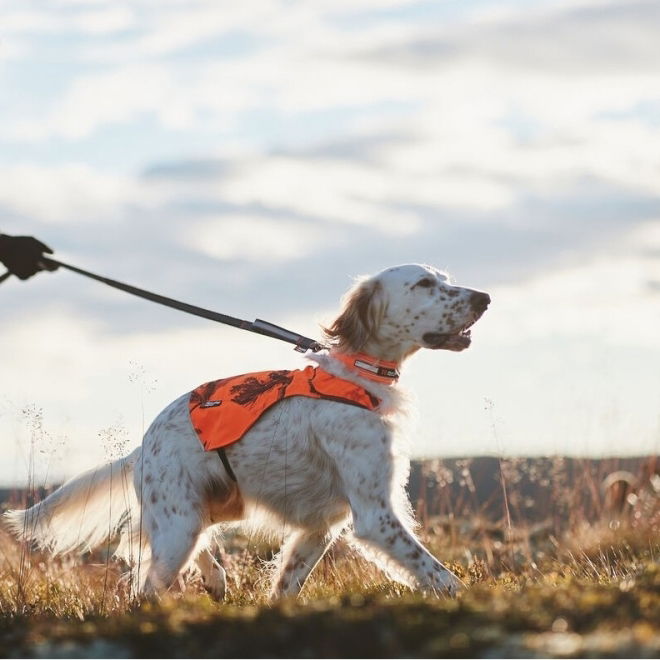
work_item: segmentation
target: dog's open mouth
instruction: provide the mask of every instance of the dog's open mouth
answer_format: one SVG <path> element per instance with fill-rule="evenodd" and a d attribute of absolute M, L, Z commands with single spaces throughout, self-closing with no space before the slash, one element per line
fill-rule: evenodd
<path fill-rule="evenodd" d="M 431 332 L 423 334 L 422 338 L 428 348 L 433 349 L 440 349 L 456 351 L 461 351 L 469 347 L 471 343 L 471 326 L 475 323 L 477 318 L 459 331 L 451 334 Z"/>

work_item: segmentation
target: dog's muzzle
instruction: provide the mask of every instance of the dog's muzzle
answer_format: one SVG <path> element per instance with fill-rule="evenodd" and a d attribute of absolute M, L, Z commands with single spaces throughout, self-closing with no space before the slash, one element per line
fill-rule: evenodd
<path fill-rule="evenodd" d="M 490 297 L 486 292 L 474 291 L 471 295 L 469 301 L 470 308 L 474 313 L 472 320 L 457 331 L 452 333 L 429 332 L 424 334 L 422 338 L 428 348 L 433 349 L 442 349 L 456 351 L 461 351 L 469 347 L 471 343 L 471 326 L 483 315 L 491 301 Z"/>

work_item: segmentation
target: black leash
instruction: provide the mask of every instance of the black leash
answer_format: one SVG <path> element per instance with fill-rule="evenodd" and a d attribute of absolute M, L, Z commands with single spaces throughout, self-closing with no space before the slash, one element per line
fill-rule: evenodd
<path fill-rule="evenodd" d="M 240 319 L 173 299 L 99 275 L 90 272 L 49 257 L 42 257 L 41 262 L 47 266 L 62 267 L 71 271 L 139 297 L 191 314 L 234 327 L 284 341 L 295 345 L 295 350 L 304 353 L 309 350 L 317 352 L 326 347 L 317 341 L 263 320 L 257 319 L 252 322 Z M 0 282 L 9 274 L 0 277 Z"/>
<path fill-rule="evenodd" d="M 295 350 L 304 353 L 309 350 L 317 352 L 325 348 L 321 343 L 276 325 L 260 319 L 251 322 L 186 303 L 108 278 L 90 272 L 49 257 L 41 257 L 41 263 L 48 267 L 61 267 L 139 297 L 191 314 L 241 329 L 277 339 L 294 344 Z M 237 479 L 223 447 L 216 451 L 229 477 L 236 483 Z M 0 276 L 0 284 L 12 274 L 8 271 Z"/>

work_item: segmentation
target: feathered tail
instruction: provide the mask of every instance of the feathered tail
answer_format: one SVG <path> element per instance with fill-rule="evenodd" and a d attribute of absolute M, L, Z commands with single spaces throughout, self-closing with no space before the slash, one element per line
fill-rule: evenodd
<path fill-rule="evenodd" d="M 88 550 L 98 546 L 122 528 L 122 538 L 116 554 L 130 561 L 130 555 L 138 551 L 133 546 L 139 524 L 140 509 L 133 482 L 133 473 L 140 456 L 141 447 L 130 454 L 118 460 L 90 470 L 68 481 L 42 501 L 26 510 L 15 510 L 5 513 L 5 519 L 12 532 L 22 540 L 34 542 L 41 548 L 57 553 Z"/>

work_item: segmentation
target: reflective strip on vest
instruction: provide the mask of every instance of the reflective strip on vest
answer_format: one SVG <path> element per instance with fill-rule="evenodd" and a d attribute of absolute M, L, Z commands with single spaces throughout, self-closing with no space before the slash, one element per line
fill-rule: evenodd
<path fill-rule="evenodd" d="M 372 410 L 378 407 L 380 401 L 361 386 L 333 375 L 319 367 L 308 366 L 302 370 L 265 371 L 240 375 L 203 384 L 191 392 L 189 403 L 191 422 L 205 450 L 210 451 L 225 447 L 238 441 L 258 420 L 262 414 L 272 406 L 285 398 L 296 396 L 330 400 L 357 406 Z"/>

